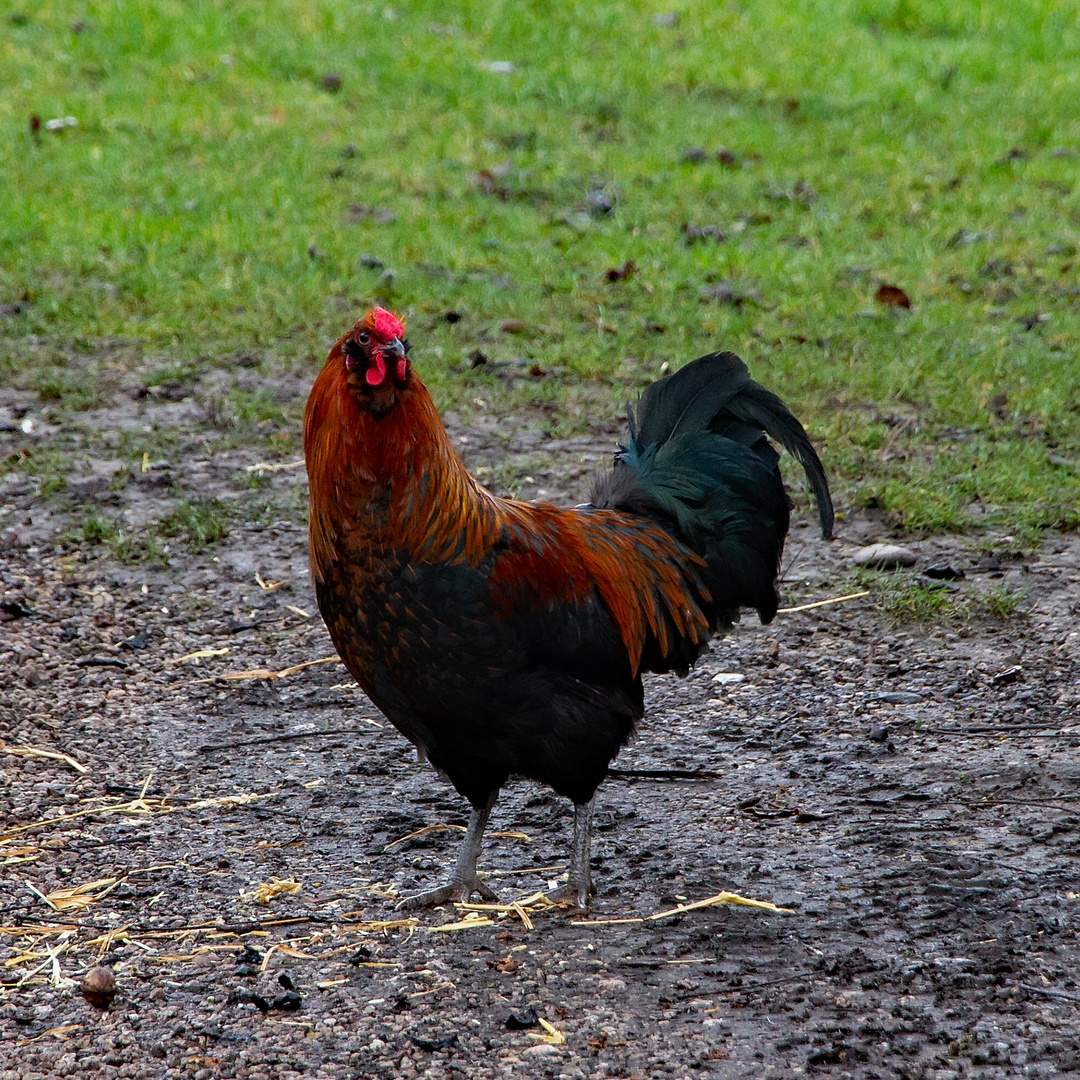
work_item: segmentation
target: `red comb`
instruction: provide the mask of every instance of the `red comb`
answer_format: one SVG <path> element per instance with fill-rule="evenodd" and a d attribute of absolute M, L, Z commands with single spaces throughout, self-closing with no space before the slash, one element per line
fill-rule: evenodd
<path fill-rule="evenodd" d="M 388 338 L 404 338 L 405 330 L 404 325 L 398 317 L 386 309 L 376 308 L 372 311 L 374 331 L 379 335 Z"/>

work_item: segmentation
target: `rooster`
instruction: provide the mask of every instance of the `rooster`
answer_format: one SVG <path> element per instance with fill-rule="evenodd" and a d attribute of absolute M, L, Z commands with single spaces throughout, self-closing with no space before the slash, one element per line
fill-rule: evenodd
<path fill-rule="evenodd" d="M 777 397 L 752 380 L 744 363 L 731 352 L 709 353 L 648 387 L 629 416 L 629 436 L 616 452 L 613 470 L 596 478 L 589 503 L 570 509 L 497 497 L 483 488 L 465 469 L 412 362 L 402 320 L 387 310 L 375 307 L 333 346 L 307 400 L 303 446 L 310 486 L 310 565 L 320 611 L 341 659 L 371 700 L 473 807 L 450 882 L 403 901 L 411 909 L 495 895 L 476 873 L 483 832 L 500 789 L 511 776 L 524 776 L 549 786 L 575 804 L 573 847 L 567 882 L 550 897 L 585 909 L 589 902 L 591 821 L 594 793 L 644 713 L 642 671 L 686 673 L 716 631 L 731 625 L 742 607 L 754 608 L 765 623 L 777 612 L 776 576 L 788 526 L 790 505 L 770 436 L 799 460 L 815 493 L 823 536 L 830 537 L 834 513 L 822 465 L 805 431 Z"/>

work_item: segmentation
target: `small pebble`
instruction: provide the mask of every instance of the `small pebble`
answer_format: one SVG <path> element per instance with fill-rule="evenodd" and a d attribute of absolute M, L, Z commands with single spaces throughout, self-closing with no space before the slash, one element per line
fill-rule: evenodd
<path fill-rule="evenodd" d="M 733 673 L 721 672 L 713 676 L 711 681 L 722 686 L 740 683 L 744 681 L 746 676 L 740 673 Z"/>
<path fill-rule="evenodd" d="M 110 968 L 103 966 L 96 966 L 88 971 L 83 978 L 82 991 L 84 997 L 93 1007 L 104 1010 L 108 1009 L 115 996 L 117 988 L 114 974 Z"/>
<path fill-rule="evenodd" d="M 913 566 L 916 561 L 916 555 L 908 549 L 900 546 L 880 543 L 876 543 L 859 549 L 853 556 L 853 560 L 856 565 L 877 569 L 887 570 Z"/>

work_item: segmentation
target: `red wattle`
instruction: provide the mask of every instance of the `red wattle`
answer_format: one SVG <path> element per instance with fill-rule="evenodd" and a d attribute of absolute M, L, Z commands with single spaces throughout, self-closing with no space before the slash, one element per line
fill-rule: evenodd
<path fill-rule="evenodd" d="M 385 378 L 386 374 L 386 366 L 381 354 L 377 352 L 374 356 L 374 365 L 368 368 L 365 377 L 368 384 L 374 387 L 381 385 Z"/>
<path fill-rule="evenodd" d="M 398 381 L 404 382 L 407 372 L 407 361 L 404 357 L 397 360 L 396 370 L 396 374 Z"/>

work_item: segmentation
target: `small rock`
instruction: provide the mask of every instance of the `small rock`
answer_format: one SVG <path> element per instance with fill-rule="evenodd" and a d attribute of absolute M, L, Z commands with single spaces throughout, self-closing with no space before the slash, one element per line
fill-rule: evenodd
<path fill-rule="evenodd" d="M 856 565 L 877 569 L 887 570 L 913 566 L 916 561 L 916 555 L 910 550 L 900 546 L 881 543 L 875 543 L 860 549 L 853 555 L 853 560 Z"/>
<path fill-rule="evenodd" d="M 537 1044 L 523 1049 L 519 1052 L 521 1057 L 548 1057 L 561 1056 L 562 1050 L 556 1045 L 544 1043 L 537 1043 Z"/>
<path fill-rule="evenodd" d="M 869 740 L 875 742 L 882 743 L 886 742 L 889 736 L 889 729 L 884 725 L 878 725 L 871 729 L 868 735 Z"/>
<path fill-rule="evenodd" d="M 739 673 L 720 672 L 713 676 L 711 680 L 712 682 L 722 686 L 736 684 L 745 681 L 746 675 Z"/>
<path fill-rule="evenodd" d="M 614 204 L 610 196 L 602 189 L 593 189 L 586 194 L 586 207 L 589 214 L 595 218 L 601 218 L 610 214 L 614 208 Z"/>
<path fill-rule="evenodd" d="M 114 974 L 110 968 L 103 966 L 97 966 L 90 969 L 83 978 L 82 989 L 83 996 L 90 1004 L 96 1008 L 104 1010 L 109 1008 L 115 996 L 117 988 Z"/>
<path fill-rule="evenodd" d="M 953 581 L 962 580 L 966 577 L 965 573 L 962 569 L 958 569 L 946 564 L 937 564 L 928 568 L 924 571 L 924 575 L 929 578 L 934 580 Z"/>
<path fill-rule="evenodd" d="M 302 1005 L 302 999 L 300 994 L 292 990 L 286 990 L 276 996 L 271 1003 L 272 1009 L 290 1012 L 299 1010 Z"/>
<path fill-rule="evenodd" d="M 915 704 L 923 701 L 923 694 L 915 692 L 888 692 L 872 695 L 867 700 L 871 702 L 881 702 L 891 704 Z"/>
<path fill-rule="evenodd" d="M 506 1028 L 510 1030 L 522 1030 L 537 1026 L 539 1022 L 538 1014 L 535 1008 L 531 1007 L 524 1010 L 519 1014 L 510 1013 L 505 1022 Z"/>

